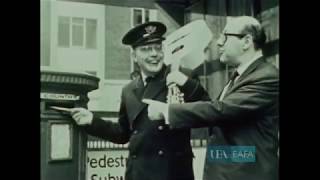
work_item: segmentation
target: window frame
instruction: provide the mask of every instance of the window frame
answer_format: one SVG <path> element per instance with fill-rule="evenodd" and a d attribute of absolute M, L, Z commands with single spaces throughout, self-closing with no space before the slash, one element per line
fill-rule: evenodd
<path fill-rule="evenodd" d="M 67 46 L 65 45 L 60 45 L 60 43 L 59 39 L 60 35 L 59 36 L 60 31 L 58 31 L 57 40 L 57 47 L 62 48 L 69 48 L 80 49 L 78 48 L 89 50 L 97 50 L 98 48 L 97 35 L 98 23 L 98 19 L 94 18 L 79 17 L 73 16 L 58 16 L 58 21 L 57 23 L 59 28 L 61 22 L 60 21 L 60 17 L 68 18 L 69 32 L 68 30 L 69 36 L 69 41 Z M 87 24 L 88 20 L 95 20 L 95 31 L 96 29 L 95 36 L 95 43 L 94 47 L 87 47 Z M 73 33 L 74 25 L 79 26 L 81 26 L 83 31 L 82 32 L 82 44 L 80 45 L 74 45 L 73 38 Z M 73 19 L 75 18 L 81 18 L 83 19 L 83 23 L 81 24 L 74 23 Z"/>

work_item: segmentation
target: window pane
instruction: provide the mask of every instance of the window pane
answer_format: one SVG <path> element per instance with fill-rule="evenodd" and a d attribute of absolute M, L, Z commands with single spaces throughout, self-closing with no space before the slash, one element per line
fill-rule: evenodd
<path fill-rule="evenodd" d="M 58 19 L 58 46 L 63 47 L 69 47 L 70 43 L 69 41 L 70 37 L 70 19 L 71 18 L 67 17 L 60 16 Z"/>
<path fill-rule="evenodd" d="M 95 19 L 87 19 L 86 22 L 86 48 L 91 49 L 96 49 L 97 28 L 97 20 Z"/>
<path fill-rule="evenodd" d="M 72 18 L 72 45 L 75 46 L 83 46 L 83 37 L 84 33 L 83 24 L 83 18 Z"/>
<path fill-rule="evenodd" d="M 72 34 L 72 45 L 75 46 L 82 46 L 83 44 L 83 28 L 84 27 L 80 26 L 73 25 Z"/>
<path fill-rule="evenodd" d="M 145 22 L 149 22 L 149 15 L 150 17 L 149 13 L 149 9 L 145 9 Z"/>
<path fill-rule="evenodd" d="M 138 9 L 134 9 L 133 16 L 133 24 L 134 26 L 138 25 L 142 23 L 142 10 Z"/>
<path fill-rule="evenodd" d="M 73 25 L 74 24 L 83 25 L 84 19 L 83 18 L 73 17 L 72 20 Z"/>

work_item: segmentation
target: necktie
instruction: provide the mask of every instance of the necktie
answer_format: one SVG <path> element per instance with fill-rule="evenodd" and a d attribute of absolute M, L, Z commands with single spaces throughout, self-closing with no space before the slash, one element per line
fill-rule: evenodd
<path fill-rule="evenodd" d="M 145 89 L 150 83 L 150 82 L 154 81 L 155 78 L 150 76 L 148 76 L 145 80 L 145 87 L 144 85 Z"/>
<path fill-rule="evenodd" d="M 154 78 L 150 76 L 148 76 L 145 80 L 147 85 L 148 83 L 149 85 L 149 81 L 150 83 Z"/>
<path fill-rule="evenodd" d="M 236 78 L 239 74 L 237 71 L 234 71 L 230 77 L 230 82 L 228 87 L 227 90 L 231 89 L 234 84 L 234 82 Z"/>
<path fill-rule="evenodd" d="M 233 86 L 235 78 L 239 75 L 237 71 L 234 71 L 230 77 L 230 79 L 226 86 L 224 88 L 219 98 L 220 101 L 223 100 L 224 97 L 227 91 Z"/>

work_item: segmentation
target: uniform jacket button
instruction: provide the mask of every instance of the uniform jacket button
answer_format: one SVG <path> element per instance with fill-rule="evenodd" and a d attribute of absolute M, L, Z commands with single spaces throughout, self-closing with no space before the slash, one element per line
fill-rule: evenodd
<path fill-rule="evenodd" d="M 134 130 L 133 134 L 138 134 L 138 130 Z"/>
<path fill-rule="evenodd" d="M 159 150 L 158 152 L 158 156 L 159 154 L 160 156 L 164 154 L 165 153 L 161 150 Z"/>
<path fill-rule="evenodd" d="M 132 158 L 135 159 L 138 157 L 136 155 L 132 155 Z"/>
<path fill-rule="evenodd" d="M 163 130 L 164 128 L 161 124 L 159 127 L 158 125 L 158 130 Z"/>

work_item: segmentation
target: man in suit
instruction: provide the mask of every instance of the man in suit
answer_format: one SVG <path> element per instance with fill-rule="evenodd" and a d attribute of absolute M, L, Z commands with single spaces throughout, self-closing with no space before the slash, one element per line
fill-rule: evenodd
<path fill-rule="evenodd" d="M 204 180 L 278 180 L 278 158 L 277 154 L 278 146 L 278 123 L 279 119 L 278 110 L 278 92 L 279 80 L 278 69 L 266 62 L 262 54 L 261 48 L 265 42 L 266 37 L 260 23 L 256 19 L 246 16 L 242 16 L 233 19 L 227 23 L 217 43 L 219 47 L 220 56 L 220 61 L 236 68 L 230 80 L 217 100 L 209 101 L 201 101 L 182 104 L 166 104 L 151 100 L 142 100 L 149 105 L 148 116 L 153 120 L 157 120 L 157 117 L 164 117 L 167 123 L 173 129 L 181 129 L 195 127 L 209 127 L 209 135 L 207 153 L 204 171 Z M 243 149 L 242 163 L 237 160 L 241 147 L 252 149 Z"/>
<path fill-rule="evenodd" d="M 168 91 L 167 84 L 176 83 L 184 94 L 185 101 L 194 101 L 209 97 L 197 79 L 192 79 L 182 73 L 178 72 L 172 73 L 167 78 L 167 75 L 170 69 L 164 65 L 163 58 L 162 42 L 164 39 L 163 35 L 166 31 L 166 26 L 159 22 L 149 22 L 132 28 L 122 39 L 123 44 L 132 46 L 132 57 L 139 66 L 141 74 L 124 87 L 122 91 L 118 123 L 103 120 L 84 108 L 76 108 L 72 109 L 71 115 L 78 125 L 83 126 L 84 130 L 90 134 L 107 140 L 116 143 L 124 144 L 129 142 L 129 154 L 125 176 L 125 180 L 193 180 L 194 178 L 192 162 L 193 154 L 190 144 L 190 129 L 180 130 L 170 130 L 168 126 L 163 121 L 151 121 L 147 115 L 147 105 L 140 101 L 144 98 L 153 99 L 162 102 L 166 102 L 167 95 Z"/>

